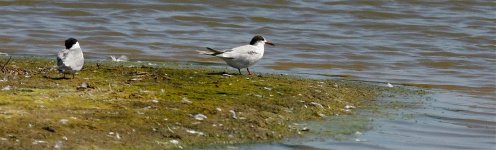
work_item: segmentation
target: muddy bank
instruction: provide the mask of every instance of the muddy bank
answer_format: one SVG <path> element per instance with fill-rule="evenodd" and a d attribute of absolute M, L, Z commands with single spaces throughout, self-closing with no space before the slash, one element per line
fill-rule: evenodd
<path fill-rule="evenodd" d="M 352 113 L 356 109 L 372 105 L 375 98 L 383 88 L 378 86 L 356 82 L 331 80 L 317 80 L 273 74 L 261 74 L 257 76 L 236 75 L 233 71 L 228 74 L 218 70 L 192 66 L 162 63 L 138 62 L 128 62 L 88 61 L 81 72 L 73 79 L 64 79 L 55 71 L 55 59 L 24 57 L 14 57 L 2 71 L 0 78 L 0 146 L 6 148 L 65 148 L 69 149 L 148 148 L 185 148 L 244 143 L 253 143 L 268 142 L 298 136 L 307 133 L 305 128 L 293 125 L 294 123 L 309 120 L 318 120 L 328 116 L 344 115 Z M 1 57 L 1 63 L 5 62 L 8 58 Z"/>

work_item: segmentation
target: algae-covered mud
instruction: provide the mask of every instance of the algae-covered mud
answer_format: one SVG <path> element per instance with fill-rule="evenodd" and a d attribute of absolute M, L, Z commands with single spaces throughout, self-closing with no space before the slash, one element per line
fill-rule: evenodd
<path fill-rule="evenodd" d="M 268 142 L 297 136 L 307 133 L 307 128 L 293 125 L 297 122 L 320 119 L 329 116 L 349 114 L 351 109 L 358 109 L 370 104 L 377 95 L 380 87 L 349 81 L 321 80 L 305 79 L 298 77 L 265 74 L 254 76 L 227 74 L 218 70 L 182 65 L 166 65 L 159 63 L 145 63 L 133 62 L 123 63 L 92 61 L 86 63 L 84 69 L 73 79 L 65 79 L 55 71 L 55 59 L 20 57 L 13 57 L 3 69 L 0 85 L 0 146 L 6 148 L 64 148 L 73 149 L 104 148 L 185 148 L 235 144 Z M 2 57 L 2 65 L 9 59 Z"/>

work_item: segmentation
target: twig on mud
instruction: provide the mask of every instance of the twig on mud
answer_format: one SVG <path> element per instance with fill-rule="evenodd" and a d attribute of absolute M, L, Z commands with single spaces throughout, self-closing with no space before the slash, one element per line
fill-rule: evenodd
<path fill-rule="evenodd" d="M 2 69 L 1 69 L 4 74 L 5 72 L 5 68 L 8 64 L 10 61 L 12 57 L 11 55 L 6 63 L 5 61 L 5 63 L 2 67 Z"/>

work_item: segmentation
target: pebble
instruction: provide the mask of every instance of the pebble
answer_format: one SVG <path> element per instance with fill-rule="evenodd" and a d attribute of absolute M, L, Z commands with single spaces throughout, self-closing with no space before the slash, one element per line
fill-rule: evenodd
<path fill-rule="evenodd" d="M 62 149 L 63 142 L 59 140 L 57 141 L 56 142 L 54 146 L 54 149 Z"/>
<path fill-rule="evenodd" d="M 306 127 L 304 127 L 300 130 L 303 131 L 310 131 L 310 129 Z"/>
<path fill-rule="evenodd" d="M 358 131 L 357 132 L 356 130 L 355 135 L 362 135 L 362 133 Z"/>
<path fill-rule="evenodd" d="M 84 82 L 79 86 L 83 88 L 88 88 L 88 83 Z"/>
<path fill-rule="evenodd" d="M 335 88 L 339 88 L 339 85 L 337 84 L 333 84 L 334 89 Z"/>

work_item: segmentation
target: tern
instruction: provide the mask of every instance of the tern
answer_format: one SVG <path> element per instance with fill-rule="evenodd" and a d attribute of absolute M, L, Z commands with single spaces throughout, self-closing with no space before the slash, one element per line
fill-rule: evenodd
<path fill-rule="evenodd" d="M 78 40 L 73 38 L 70 38 L 65 41 L 65 45 L 66 49 L 60 51 L 57 56 L 57 70 L 64 75 L 64 79 L 66 74 L 72 74 L 74 79 L 74 74 L 82 69 L 82 68 L 84 64 L 84 58 L 82 50 L 80 47 Z"/>
<path fill-rule="evenodd" d="M 274 44 L 265 39 L 263 36 L 257 35 L 252 38 L 249 45 L 245 45 L 237 47 L 230 49 L 222 50 L 218 50 L 211 48 L 207 47 L 207 51 L 198 51 L 200 54 L 216 56 L 222 59 L 230 66 L 237 69 L 241 75 L 241 69 L 246 68 L 249 75 L 253 75 L 248 68 L 255 64 L 263 57 L 264 53 L 264 45 L 266 44 L 274 46 Z"/>

